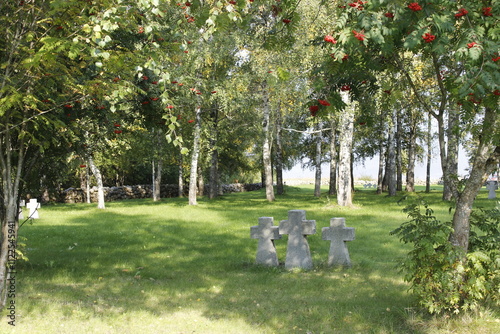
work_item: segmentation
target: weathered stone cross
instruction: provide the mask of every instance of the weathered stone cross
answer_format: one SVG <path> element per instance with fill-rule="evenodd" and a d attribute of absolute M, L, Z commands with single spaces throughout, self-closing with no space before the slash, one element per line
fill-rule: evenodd
<path fill-rule="evenodd" d="M 36 198 L 34 199 L 30 199 L 29 203 L 25 206 L 31 211 L 29 211 L 29 215 L 28 218 L 33 219 L 39 219 L 38 208 L 40 208 L 40 203 L 38 203 Z"/>
<path fill-rule="evenodd" d="M 494 199 L 496 198 L 496 194 L 495 191 L 497 188 L 496 182 L 494 181 L 488 181 L 486 187 L 489 191 L 488 195 L 488 199 Z"/>
<path fill-rule="evenodd" d="M 336 265 L 347 266 L 351 266 L 351 263 L 346 243 L 346 241 L 351 241 L 355 239 L 355 229 L 350 227 L 345 227 L 345 218 L 331 218 L 330 223 L 330 227 L 322 227 L 322 240 L 331 240 L 330 249 L 328 259 L 328 265 L 332 266 Z"/>
<path fill-rule="evenodd" d="M 24 200 L 20 200 L 19 206 L 19 210 L 18 219 L 20 220 L 24 219 L 23 210 L 24 205 L 25 207 L 25 202 Z"/>
<path fill-rule="evenodd" d="M 278 231 L 278 226 L 273 226 L 273 217 L 259 217 L 259 226 L 252 226 L 250 232 L 251 238 L 258 239 L 258 245 L 256 259 L 256 263 L 271 266 L 278 266 L 279 264 L 275 246 L 274 244 L 274 240 L 282 238 Z"/>
<path fill-rule="evenodd" d="M 279 225 L 279 234 L 288 234 L 287 253 L 285 263 L 285 268 L 289 269 L 293 268 L 312 269 L 312 260 L 309 246 L 307 240 L 307 235 L 316 234 L 316 222 L 313 220 L 305 220 L 306 212 L 303 210 L 290 210 L 288 213 L 288 220 L 281 221 Z"/>

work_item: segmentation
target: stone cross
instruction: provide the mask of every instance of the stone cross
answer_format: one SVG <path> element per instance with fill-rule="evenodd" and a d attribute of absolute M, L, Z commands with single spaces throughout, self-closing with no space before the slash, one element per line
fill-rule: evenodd
<path fill-rule="evenodd" d="M 330 249 L 328 259 L 328 265 L 331 266 L 339 265 L 344 266 L 351 266 L 351 263 L 346 243 L 346 241 L 351 241 L 355 239 L 355 229 L 350 227 L 345 227 L 345 218 L 331 218 L 330 223 L 330 227 L 322 227 L 322 239 L 331 241 Z"/>
<path fill-rule="evenodd" d="M 28 218 L 33 219 L 39 219 L 38 209 L 40 208 L 40 203 L 38 203 L 36 198 L 34 199 L 30 199 L 29 203 L 25 206 L 31 211 L 29 211 L 29 215 Z"/>
<path fill-rule="evenodd" d="M 24 205 L 25 207 L 25 201 L 23 200 L 21 200 L 19 204 L 19 210 L 18 219 L 20 220 L 24 219 L 23 210 Z"/>
<path fill-rule="evenodd" d="M 312 268 L 312 260 L 309 246 L 307 240 L 307 235 L 311 235 L 316 233 L 316 222 L 313 220 L 305 220 L 306 212 L 303 210 L 290 210 L 288 213 L 288 220 L 281 221 L 279 225 L 279 234 L 288 234 L 287 253 L 285 263 L 285 268 L 289 269 L 293 268 L 310 269 Z"/>
<path fill-rule="evenodd" d="M 495 191 L 497 188 L 496 182 L 494 181 L 488 181 L 486 186 L 489 191 L 488 198 L 489 199 L 494 199 L 496 198 L 496 194 Z"/>
<path fill-rule="evenodd" d="M 265 265 L 270 266 L 277 266 L 279 264 L 275 246 L 274 244 L 274 240 L 281 239 L 281 235 L 280 235 L 278 230 L 278 226 L 273 226 L 273 217 L 259 217 L 259 226 L 252 226 L 250 232 L 251 238 L 258 239 L 258 245 L 256 259 L 256 263 Z"/>

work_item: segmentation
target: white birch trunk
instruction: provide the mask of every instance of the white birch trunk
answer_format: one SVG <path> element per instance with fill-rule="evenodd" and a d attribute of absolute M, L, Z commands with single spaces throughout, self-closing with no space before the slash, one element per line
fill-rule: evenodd
<path fill-rule="evenodd" d="M 161 200 L 161 188 L 162 168 L 162 160 L 160 159 L 156 161 L 153 161 L 152 165 L 153 171 L 153 201 L 157 201 Z"/>
<path fill-rule="evenodd" d="M 322 137 L 321 126 L 318 121 L 318 123 L 316 127 L 317 131 L 316 138 L 315 166 L 315 183 L 314 196 L 316 197 L 320 197 L 321 195 L 321 163 L 322 149 L 321 151 Z"/>
<path fill-rule="evenodd" d="M 265 177 L 266 199 L 271 202 L 275 200 L 274 194 L 273 179 L 272 175 L 271 152 L 271 144 L 270 121 L 270 110 L 268 93 L 267 89 L 267 85 L 265 82 L 263 85 L 262 97 L 263 95 L 263 133 L 264 137 L 263 150 L 263 163 L 264 167 Z"/>
<path fill-rule="evenodd" d="M 201 108 L 197 106 L 196 113 L 196 119 L 194 133 L 193 146 L 191 158 L 190 176 L 189 191 L 189 205 L 197 205 L 197 182 L 198 160 L 200 148 L 201 126 Z"/>
<path fill-rule="evenodd" d="M 282 138 L 281 133 L 282 135 L 282 114 L 280 105 L 277 110 L 276 129 L 276 172 L 277 194 L 282 196 L 284 193 L 283 170 L 283 155 Z"/>
<path fill-rule="evenodd" d="M 354 128 L 353 124 L 354 120 L 354 107 L 350 101 L 349 92 L 341 92 L 342 99 L 347 106 L 340 116 L 338 132 L 339 130 L 339 155 L 338 180 L 337 201 L 339 206 L 352 206 L 352 199 L 351 168 L 351 157 L 353 141 L 353 132 Z"/>
<path fill-rule="evenodd" d="M 104 192 L 103 186 L 102 175 L 99 169 L 95 164 L 92 157 L 90 155 L 88 159 L 90 168 L 96 180 L 98 191 L 98 203 L 97 208 L 100 209 L 105 209 L 105 205 Z"/>
<path fill-rule="evenodd" d="M 396 158 L 396 147 L 395 143 L 396 123 L 396 111 L 393 111 L 392 123 L 389 127 L 388 144 L 387 152 L 388 156 L 386 170 L 388 181 L 388 196 L 396 196 L 397 188 L 397 181 Z"/>
<path fill-rule="evenodd" d="M 430 194 L 430 175 L 431 171 L 432 149 L 432 119 L 430 114 L 428 114 L 427 127 L 427 150 L 426 177 L 426 188 L 425 192 Z"/>
<path fill-rule="evenodd" d="M 182 197 L 181 198 L 184 196 L 184 192 L 183 165 L 183 157 L 182 153 L 179 153 L 179 157 L 178 174 L 178 197 Z"/>
<path fill-rule="evenodd" d="M 337 158 L 336 135 L 336 131 L 337 123 L 332 116 L 330 123 L 331 128 L 330 149 L 330 176 L 329 195 L 334 195 L 337 191 L 337 179 L 336 175 L 337 171 Z"/>

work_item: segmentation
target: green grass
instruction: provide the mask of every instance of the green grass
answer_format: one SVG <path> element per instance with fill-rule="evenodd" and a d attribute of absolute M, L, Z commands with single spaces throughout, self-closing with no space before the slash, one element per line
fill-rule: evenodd
<path fill-rule="evenodd" d="M 324 195 L 319 200 L 312 196 L 312 187 L 287 187 L 287 192 L 273 203 L 267 203 L 263 192 L 231 194 L 212 201 L 200 199 L 197 207 L 187 206 L 187 199 L 169 199 L 154 203 L 150 200 L 133 200 L 107 203 L 107 210 L 97 210 L 94 205 L 81 204 L 45 205 L 40 212 L 41 219 L 21 228 L 20 235 L 27 237 L 29 262 L 19 266 L 16 284 L 16 328 L 9 327 L 5 316 L 0 323 L 0 333 L 325 333 L 498 333 L 500 329 L 500 311 L 495 309 L 484 310 L 479 314 L 450 318 L 428 316 L 418 310 L 398 267 L 398 263 L 409 249 L 388 233 L 407 219 L 401 211 L 405 203 L 397 203 L 404 195 L 393 198 L 375 195 L 373 189 L 356 191 L 354 208 L 342 208 L 335 205 L 335 199 Z M 259 216 L 273 216 L 276 224 L 287 217 L 287 210 L 302 209 L 307 210 L 307 218 L 316 220 L 318 233 L 308 238 L 315 266 L 312 271 L 288 271 L 281 268 L 266 268 L 254 265 L 257 241 L 250 238 L 250 226 L 257 225 Z M 328 225 L 331 217 L 346 217 L 346 226 L 356 227 L 356 240 L 348 244 L 353 267 L 348 269 L 326 267 L 329 243 L 321 239 L 321 228 Z M 447 204 L 440 201 L 440 195 L 437 191 L 430 194 L 422 194 L 432 205 L 440 219 L 451 220 Z M 276 241 L 279 259 L 284 262 L 286 252 L 286 238 Z M 477 201 L 477 205 L 491 208 L 496 202 L 486 200 L 487 194 L 483 191 Z"/>

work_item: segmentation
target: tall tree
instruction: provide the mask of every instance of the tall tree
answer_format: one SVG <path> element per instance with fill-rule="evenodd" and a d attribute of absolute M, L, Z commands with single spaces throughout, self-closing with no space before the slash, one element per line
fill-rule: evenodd
<path fill-rule="evenodd" d="M 386 172 L 388 184 L 388 192 L 389 196 L 395 196 L 397 189 L 397 177 L 396 154 L 397 156 L 396 147 L 396 142 L 397 114 L 396 110 L 393 110 L 391 120 L 389 127 L 387 145 L 387 155 Z"/>
<path fill-rule="evenodd" d="M 321 175 L 322 153 L 322 132 L 321 125 L 319 122 L 316 124 L 315 145 L 315 158 L 314 162 L 315 168 L 315 180 L 314 197 L 321 197 Z"/>
<path fill-rule="evenodd" d="M 340 117 L 338 129 L 339 133 L 339 159 L 338 178 L 337 201 L 340 206 L 352 206 L 352 190 L 351 167 L 351 156 L 352 150 L 354 125 L 353 127 L 355 109 L 353 104 L 350 100 L 349 91 L 345 89 L 342 93 L 342 99 L 346 106 L 344 111 Z"/>
<path fill-rule="evenodd" d="M 198 166 L 199 161 L 198 160 L 200 152 L 201 130 L 201 114 L 202 112 L 201 107 L 196 107 L 195 125 L 193 137 L 193 146 L 191 152 L 190 176 L 189 185 L 189 205 L 197 205 L 197 196 Z"/>
<path fill-rule="evenodd" d="M 272 135 L 270 123 L 271 119 L 271 110 L 269 102 L 268 90 L 268 86 L 266 81 L 264 81 L 261 86 L 263 118 L 262 125 L 262 129 L 264 141 L 262 146 L 263 150 L 262 154 L 263 160 L 264 175 L 265 179 L 266 199 L 271 202 L 275 200 L 273 181 L 272 165 L 271 160 L 271 144 L 272 142 L 271 133 Z"/>
<path fill-rule="evenodd" d="M 335 195 L 337 192 L 337 165 L 338 167 L 337 161 L 338 157 L 337 152 L 337 122 L 334 116 L 330 114 L 330 128 L 331 126 L 330 135 L 330 145 L 329 149 L 330 159 L 329 191 L 329 195 Z"/>

